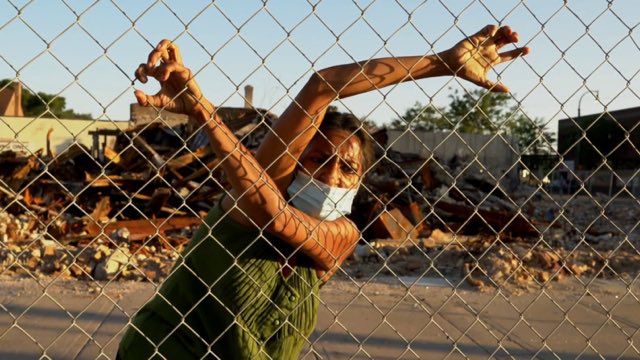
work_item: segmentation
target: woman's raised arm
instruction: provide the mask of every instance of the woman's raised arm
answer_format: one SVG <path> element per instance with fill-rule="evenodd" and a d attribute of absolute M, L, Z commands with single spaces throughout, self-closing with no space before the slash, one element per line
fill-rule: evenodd
<path fill-rule="evenodd" d="M 283 196 L 267 173 L 250 152 L 216 114 L 214 105 L 203 96 L 189 69 L 183 66 L 178 47 L 168 40 L 162 40 L 149 56 L 148 62 L 139 66 L 135 77 L 145 84 L 150 76 L 160 81 L 161 89 L 156 95 L 148 95 L 139 89 L 134 92 L 139 104 L 186 114 L 200 123 L 208 135 L 212 147 L 218 158 L 233 189 L 223 203 L 223 207 L 235 220 L 256 226 L 279 237 L 285 242 L 311 257 L 324 270 L 331 270 L 349 254 L 361 235 L 353 223 L 345 218 L 329 222 L 320 221 L 288 205 Z"/>
<path fill-rule="evenodd" d="M 489 25 L 472 36 L 461 41 L 450 49 L 434 55 L 382 58 L 331 67 L 314 73 L 311 78 L 273 126 L 258 150 L 256 156 L 259 161 L 271 176 L 281 191 L 285 191 L 290 182 L 298 159 L 315 134 L 323 118 L 327 108 L 334 100 L 351 96 L 407 81 L 446 75 L 455 75 L 492 91 L 507 92 L 508 88 L 500 83 L 495 83 L 486 76 L 494 66 L 514 59 L 519 56 L 529 54 L 529 48 L 516 48 L 509 51 L 499 52 L 504 46 L 518 41 L 518 36 L 508 25 L 500 28 L 494 25 Z"/>

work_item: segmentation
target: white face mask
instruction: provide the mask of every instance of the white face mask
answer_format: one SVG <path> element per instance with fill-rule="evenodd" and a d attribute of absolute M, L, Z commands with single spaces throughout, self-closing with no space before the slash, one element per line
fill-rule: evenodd
<path fill-rule="evenodd" d="M 353 201 L 357 192 L 357 188 L 351 189 L 332 187 L 305 174 L 300 170 L 295 176 L 287 191 L 290 197 L 290 201 L 293 206 L 309 215 L 319 219 L 332 221 L 350 213 Z"/>

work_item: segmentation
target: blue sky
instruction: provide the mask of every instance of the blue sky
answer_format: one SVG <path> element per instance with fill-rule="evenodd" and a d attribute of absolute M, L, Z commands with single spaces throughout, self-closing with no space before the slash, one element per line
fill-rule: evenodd
<path fill-rule="evenodd" d="M 531 117 L 543 117 L 554 130 L 558 119 L 576 115 L 579 97 L 588 91 L 599 91 L 599 101 L 587 94 L 582 101 L 582 114 L 638 106 L 640 58 L 640 7 L 632 0 L 529 1 L 509 0 L 400 1 L 294 0 L 259 1 L 241 0 L 206 1 L 202 0 L 127 1 L 47 0 L 19 1 L 0 0 L 0 78 L 19 78 L 29 89 L 59 94 L 67 98 L 68 107 L 102 118 L 125 120 L 129 118 L 129 104 L 134 101 L 132 83 L 134 70 L 161 38 L 175 39 L 182 49 L 185 63 L 198 73 L 197 78 L 207 96 L 219 106 L 241 106 L 243 87 L 249 83 L 255 87 L 254 102 L 256 106 L 271 109 L 279 115 L 314 69 L 375 57 L 429 54 L 446 49 L 462 38 L 489 23 L 509 24 L 521 34 L 521 44 L 533 48 L 532 54 L 509 65 L 499 67 L 501 78 L 511 88 L 514 98 Z M 417 101 L 444 106 L 451 88 L 475 89 L 473 85 L 450 78 L 438 78 L 418 81 L 343 100 L 338 107 L 382 124 L 392 120 Z M 143 85 L 142 89 L 150 93 L 158 89 L 156 85 Z"/>

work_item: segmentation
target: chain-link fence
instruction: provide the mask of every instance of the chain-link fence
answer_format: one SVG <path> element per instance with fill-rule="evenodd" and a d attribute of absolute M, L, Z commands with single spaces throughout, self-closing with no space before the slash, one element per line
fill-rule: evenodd
<path fill-rule="evenodd" d="M 116 358 L 141 358 L 305 358 L 637 358 L 640 220 L 640 109 L 637 104 L 640 12 L 632 1 L 533 2 L 527 1 L 205 1 L 5 1 L 0 6 L 0 159 L 0 358 Z M 216 111 L 188 80 L 192 74 Z"/>

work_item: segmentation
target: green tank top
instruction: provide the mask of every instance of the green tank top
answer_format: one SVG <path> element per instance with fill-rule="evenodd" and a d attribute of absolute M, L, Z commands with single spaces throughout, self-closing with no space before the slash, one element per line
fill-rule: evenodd
<path fill-rule="evenodd" d="M 285 278 L 281 271 L 283 259 L 291 254 L 292 249 L 278 239 L 271 237 L 257 229 L 244 226 L 227 217 L 219 204 L 211 210 L 202 226 L 198 230 L 156 295 L 136 313 L 119 346 L 119 354 L 122 359 L 145 359 L 149 358 L 184 359 L 296 359 L 314 328 L 317 320 L 319 282 L 310 259 L 302 255 L 293 272 Z"/>

